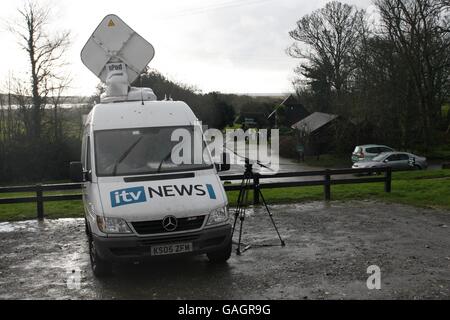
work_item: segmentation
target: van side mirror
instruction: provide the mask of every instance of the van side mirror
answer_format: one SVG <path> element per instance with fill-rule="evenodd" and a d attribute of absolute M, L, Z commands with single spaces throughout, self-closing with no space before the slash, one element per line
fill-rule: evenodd
<path fill-rule="evenodd" d="M 83 169 L 81 162 L 70 162 L 70 177 L 73 182 L 85 182 Z"/>
<path fill-rule="evenodd" d="M 225 151 L 222 155 L 222 164 L 220 166 L 220 171 L 229 171 L 231 167 L 230 160 L 230 155 L 226 152 Z"/>

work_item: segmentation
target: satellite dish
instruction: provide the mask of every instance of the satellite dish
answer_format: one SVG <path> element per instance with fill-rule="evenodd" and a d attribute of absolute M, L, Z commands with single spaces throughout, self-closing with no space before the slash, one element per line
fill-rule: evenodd
<path fill-rule="evenodd" d="M 111 63 L 126 64 L 126 73 L 122 78 L 129 84 L 136 80 L 149 63 L 153 58 L 155 53 L 153 46 L 147 41 L 132 29 L 116 15 L 111 14 L 105 17 L 85 45 L 81 53 L 81 59 L 85 66 L 104 82 L 106 82 L 110 73 Z M 106 67 L 109 63 L 109 68 Z"/>

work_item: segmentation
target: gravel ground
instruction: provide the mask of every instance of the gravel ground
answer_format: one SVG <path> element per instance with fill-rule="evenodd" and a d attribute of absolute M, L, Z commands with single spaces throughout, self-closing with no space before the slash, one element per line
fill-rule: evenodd
<path fill-rule="evenodd" d="M 138 265 L 117 266 L 112 277 L 101 280 L 94 278 L 89 265 L 88 248 L 82 219 L 48 220 L 42 223 L 31 221 L 12 223 L 0 223 L 0 299 L 450 299 L 450 212 L 368 201 L 317 203 L 271 206 L 281 234 L 287 243 L 286 247 L 281 248 L 275 232 L 266 214 L 261 208 L 251 209 L 244 225 L 244 242 L 254 246 L 240 256 L 233 254 L 227 265 L 210 265 L 204 256 L 185 259 L 172 259 L 156 263 L 146 263 Z M 381 267 L 381 290 L 369 290 L 366 285 L 367 269 L 371 264 Z M 70 279 L 79 274 L 81 278 L 80 288 L 72 288 Z"/>

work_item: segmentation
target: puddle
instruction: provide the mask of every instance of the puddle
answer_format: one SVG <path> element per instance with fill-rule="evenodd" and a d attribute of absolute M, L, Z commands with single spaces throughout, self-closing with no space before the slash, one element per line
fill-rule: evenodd
<path fill-rule="evenodd" d="M 27 232 L 48 231 L 62 225 L 78 225 L 82 219 L 76 218 L 77 219 L 71 218 L 61 218 L 63 219 L 45 220 L 43 221 L 31 220 L 15 222 L 4 222 L 0 223 L 0 233 L 7 233 L 23 231 Z"/>
<path fill-rule="evenodd" d="M 112 277 L 105 279 L 95 279 L 91 271 L 83 219 L 65 219 L 0 223 L 0 299 L 217 299 L 245 299 L 250 297 L 260 299 L 298 299 L 373 298 L 372 294 L 364 288 L 368 263 L 382 266 L 383 278 L 390 281 L 378 294 L 384 298 L 399 298 L 423 297 L 448 299 L 450 295 L 450 274 L 448 253 L 450 249 L 450 237 L 447 229 L 439 225 L 450 225 L 450 216 L 448 212 L 424 209 L 406 206 L 369 202 L 333 202 L 329 204 L 320 201 L 296 204 L 269 205 L 281 237 L 286 241 L 286 247 L 281 247 L 277 234 L 263 206 L 249 208 L 243 229 L 242 242 L 253 246 L 238 257 L 234 251 L 227 265 L 210 265 L 204 255 L 191 259 L 178 259 L 134 265 L 116 266 Z M 74 279 L 80 279 L 80 289 L 69 289 L 68 282 Z M 414 263 L 407 262 L 414 255 Z M 394 288 L 403 288 L 401 292 Z"/>
<path fill-rule="evenodd" d="M 0 233 L 5 233 L 21 231 L 27 231 L 32 232 L 36 231 L 39 227 L 39 222 L 35 220 L 30 220 L 28 221 L 12 222 L 8 222 L 0 223 Z"/>

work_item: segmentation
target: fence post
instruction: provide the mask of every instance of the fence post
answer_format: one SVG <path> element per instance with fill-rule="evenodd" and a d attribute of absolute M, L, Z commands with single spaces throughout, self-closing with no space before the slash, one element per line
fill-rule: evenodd
<path fill-rule="evenodd" d="M 326 171 L 324 183 L 324 196 L 326 201 L 332 200 L 331 199 L 331 176 L 328 169 Z"/>
<path fill-rule="evenodd" d="M 259 185 L 260 181 L 259 174 L 257 173 L 253 175 L 253 194 L 254 192 L 253 199 L 253 204 L 256 205 L 260 204 L 259 189 Z"/>
<path fill-rule="evenodd" d="M 385 175 L 385 192 L 390 193 L 391 191 L 392 172 L 392 168 L 388 166 Z"/>
<path fill-rule="evenodd" d="M 36 193 L 37 201 L 36 199 L 37 209 L 37 217 L 40 221 L 44 219 L 44 212 L 43 199 L 43 195 L 42 184 L 37 184 L 36 187 Z"/>

